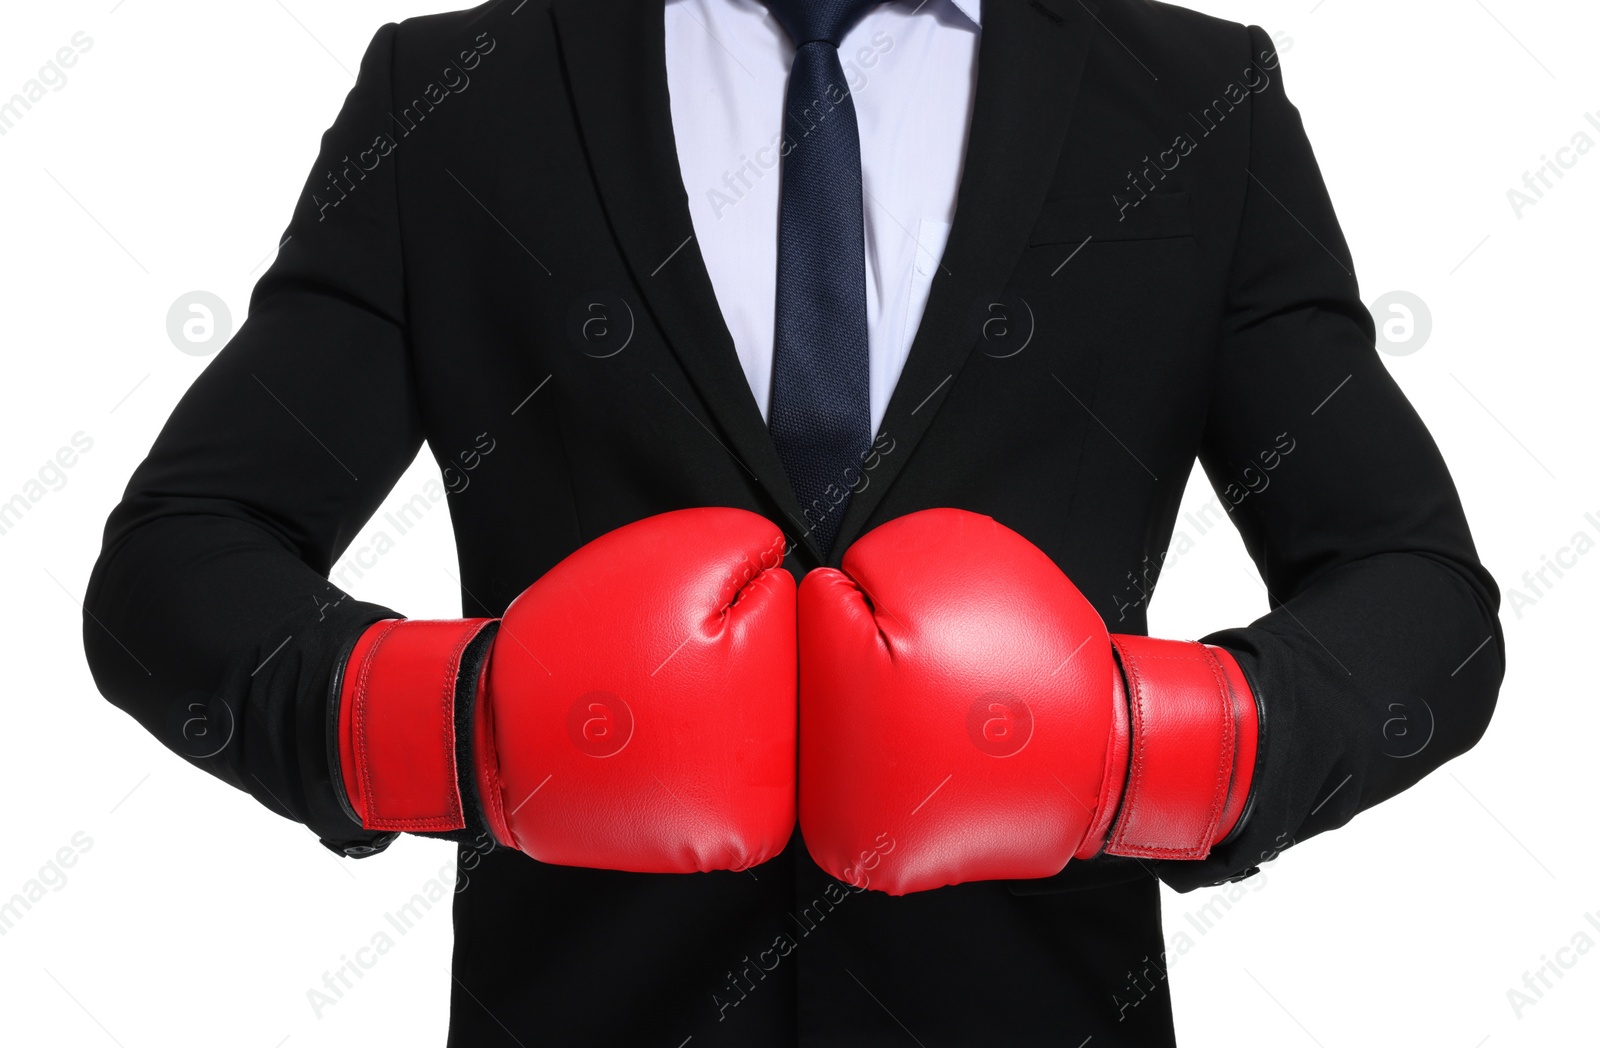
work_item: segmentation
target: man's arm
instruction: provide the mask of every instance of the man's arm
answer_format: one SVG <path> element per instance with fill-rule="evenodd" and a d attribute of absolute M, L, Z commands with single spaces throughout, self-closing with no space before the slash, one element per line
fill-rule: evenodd
<path fill-rule="evenodd" d="M 1361 300 L 1348 251 L 1297 111 L 1278 87 L 1254 97 L 1247 198 L 1233 265 L 1201 462 L 1262 574 L 1274 611 L 1249 626 L 1206 638 L 1234 653 L 1263 708 L 1253 810 L 1236 836 L 1200 862 L 1162 863 L 1159 874 L 1182 891 L 1234 876 L 1404 790 L 1481 738 L 1492 712 L 1504 665 L 1496 585 L 1478 560 L 1450 474 L 1428 433 L 1374 350 L 1374 325 Z M 1270 56 L 1274 45 L 1259 28 L 1251 28 L 1253 56 Z"/>
<path fill-rule="evenodd" d="M 369 149 L 388 124 L 394 25 L 379 30 L 296 208 L 278 258 L 253 291 L 249 320 L 183 397 L 110 517 L 85 602 L 84 639 L 91 669 L 101 692 L 174 750 L 285 816 L 307 824 L 329 847 L 354 855 L 381 849 L 393 835 L 366 831 L 348 813 L 328 757 L 329 710 L 337 668 L 363 627 L 396 613 L 351 599 L 327 582 L 326 573 L 414 458 L 423 439 L 407 356 L 403 270 L 393 158 L 361 172 L 347 158 Z"/>

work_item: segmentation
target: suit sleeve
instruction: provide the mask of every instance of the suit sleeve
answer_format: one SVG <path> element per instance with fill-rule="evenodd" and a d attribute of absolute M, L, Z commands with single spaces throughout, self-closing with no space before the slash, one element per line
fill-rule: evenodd
<path fill-rule="evenodd" d="M 1239 832 L 1202 862 L 1161 864 L 1160 876 L 1184 891 L 1238 876 L 1296 842 L 1344 824 L 1362 810 L 1394 796 L 1476 743 L 1490 720 L 1505 663 L 1496 585 L 1478 559 L 1456 491 L 1438 448 L 1378 357 L 1371 316 L 1361 301 L 1349 253 L 1298 113 L 1285 96 L 1279 83 L 1254 97 L 1246 198 L 1232 265 L 1201 461 L 1265 582 L 1272 612 L 1250 625 L 1206 638 L 1234 653 L 1258 698 L 1263 717 L 1252 810 Z M 1272 60 L 1273 44 L 1260 28 L 1251 28 L 1252 54 Z"/>
<path fill-rule="evenodd" d="M 402 252 L 397 209 L 396 162 L 380 145 L 389 123 L 393 24 L 378 31 L 297 205 L 278 258 L 253 291 L 248 320 L 182 398 L 109 519 L 85 600 L 84 645 L 95 682 L 106 697 L 188 761 L 247 792 L 276 813 L 305 824 L 333 850 L 358 856 L 382 849 L 393 836 L 365 831 L 349 812 L 328 752 L 330 704 L 345 653 L 367 624 L 396 613 L 349 598 L 327 580 L 328 571 L 414 458 L 423 438 L 408 360 Z"/>

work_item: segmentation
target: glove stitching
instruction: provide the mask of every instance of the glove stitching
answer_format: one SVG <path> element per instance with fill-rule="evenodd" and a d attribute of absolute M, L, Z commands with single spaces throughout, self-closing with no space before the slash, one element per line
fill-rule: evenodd
<path fill-rule="evenodd" d="M 499 772 L 498 740 L 495 728 L 494 708 L 488 686 L 489 668 L 493 653 L 492 645 L 483 660 L 480 689 L 476 702 L 481 704 L 487 752 L 480 756 L 489 786 L 484 802 L 491 835 L 494 836 L 497 827 L 503 829 L 510 839 L 510 843 L 519 850 L 525 850 L 505 814 L 504 797 L 504 785 Z"/>
<path fill-rule="evenodd" d="M 1212 842 L 1216 840 L 1216 831 L 1226 804 L 1228 790 L 1232 775 L 1233 755 L 1237 745 L 1235 707 L 1232 689 L 1215 653 L 1202 645 L 1200 649 L 1217 685 L 1215 693 L 1219 699 L 1218 710 L 1222 724 L 1222 733 L 1217 758 L 1218 762 L 1217 779 L 1213 794 L 1212 809 L 1202 844 L 1202 858 L 1209 853 Z"/>
<path fill-rule="evenodd" d="M 465 825 L 459 782 L 459 769 L 456 762 L 455 719 L 454 700 L 462 653 L 481 628 L 480 626 L 459 636 L 447 659 L 441 694 L 440 709 L 443 728 L 442 735 L 448 756 L 450 792 L 446 814 L 438 817 L 461 825 L 451 825 L 445 829 L 456 829 Z"/>
<path fill-rule="evenodd" d="M 360 771 L 365 812 L 364 825 L 379 818 L 375 811 L 376 798 L 372 787 L 367 718 L 371 669 L 377 653 L 401 620 L 396 619 L 390 622 L 377 637 L 366 653 L 358 670 L 356 692 L 354 698 L 355 705 L 352 714 L 356 763 Z"/>
<path fill-rule="evenodd" d="M 1208 856 L 1225 797 L 1220 791 L 1226 789 L 1226 780 L 1231 774 L 1231 758 L 1224 764 L 1219 754 L 1218 764 L 1218 785 L 1214 789 L 1206 832 L 1200 845 L 1176 848 L 1149 841 L 1131 841 L 1125 833 L 1130 818 L 1137 818 L 1142 810 L 1139 803 L 1143 798 L 1136 790 L 1143 777 L 1143 737 L 1140 731 L 1144 720 L 1145 691 L 1138 664 L 1147 661 L 1205 662 L 1218 686 L 1218 695 L 1229 695 L 1226 683 L 1219 678 L 1220 668 L 1213 654 L 1206 650 L 1203 655 L 1139 654 L 1130 659 L 1124 651 L 1124 669 L 1137 702 L 1129 704 L 1138 714 L 1133 728 L 1136 734 L 1136 758 L 1130 771 L 1130 782 L 1126 794 L 1135 800 L 1114 835 L 1113 846 L 1120 848 L 1138 848 L 1146 858 L 1202 859 Z M 1235 741 L 1227 710 L 1221 710 L 1224 722 L 1223 731 L 1225 745 L 1219 749 L 1219 753 L 1229 753 L 1227 744 Z"/>
<path fill-rule="evenodd" d="M 1125 796 L 1133 800 L 1114 834 L 1114 843 L 1120 847 L 1150 847 L 1142 842 L 1135 843 L 1128 840 L 1127 827 L 1130 821 L 1139 817 L 1142 812 L 1140 786 L 1144 776 L 1144 755 L 1145 737 L 1144 728 L 1146 695 L 1138 659 L 1128 657 L 1128 653 L 1123 651 L 1123 666 L 1128 682 L 1131 700 L 1130 705 L 1134 749 Z"/>
<path fill-rule="evenodd" d="M 375 810 L 376 796 L 372 788 L 370 764 L 364 757 L 359 760 L 363 775 L 363 787 L 366 793 L 368 821 L 381 824 L 367 828 L 410 830 L 445 830 L 458 829 L 464 825 L 458 781 L 459 770 L 455 762 L 454 731 L 454 692 L 461 654 L 478 631 L 474 631 L 458 639 L 447 659 L 443 690 L 445 700 L 439 703 L 443 726 L 442 737 L 447 750 L 452 788 L 446 811 L 438 815 L 399 818 L 383 816 Z M 371 667 L 379 651 L 402 620 L 398 620 L 378 637 L 363 664 L 359 685 L 357 715 L 361 717 L 358 738 L 364 741 L 366 728 L 364 713 Z M 439 825 L 447 820 L 452 824 L 447 826 Z"/>

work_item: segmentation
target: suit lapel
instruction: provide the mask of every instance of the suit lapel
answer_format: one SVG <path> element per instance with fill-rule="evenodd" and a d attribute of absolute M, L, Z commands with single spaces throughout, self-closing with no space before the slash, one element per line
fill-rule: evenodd
<path fill-rule="evenodd" d="M 974 109 L 953 224 L 923 317 L 881 427 L 881 433 L 894 441 L 894 451 L 882 458 L 869 486 L 851 500 L 833 551 L 835 561 L 859 533 L 929 427 L 978 337 L 971 319 L 985 297 L 1002 289 L 1017 264 L 1056 167 L 1095 27 L 1096 3 L 1074 0 L 995 0 L 984 4 Z"/>
<path fill-rule="evenodd" d="M 666 77 L 663 5 L 637 0 L 556 0 L 554 11 L 557 33 L 585 147 L 605 209 L 633 276 L 670 347 L 713 417 L 708 423 L 722 433 L 729 451 L 777 503 L 788 519 L 786 532 L 797 538 L 804 530 L 799 507 L 741 365 L 696 241 L 676 151 Z M 805 540 L 813 556 L 822 559 L 809 537 Z"/>
<path fill-rule="evenodd" d="M 804 531 L 799 507 L 744 374 L 696 242 L 678 162 L 665 74 L 664 20 L 660 5 L 636 0 L 556 0 L 553 14 L 583 139 L 615 236 L 654 317 L 727 441 L 728 450 L 773 498 L 796 536 Z M 873 483 L 851 500 L 834 548 L 835 560 L 858 534 L 925 433 L 976 340 L 970 317 L 982 297 L 1004 287 L 1022 251 L 1055 169 L 1095 27 L 1096 3 L 1068 0 L 999 0 L 985 5 L 974 110 L 954 222 L 928 304 L 881 428 L 896 444 L 872 475 Z M 810 553 L 822 559 L 808 537 Z"/>

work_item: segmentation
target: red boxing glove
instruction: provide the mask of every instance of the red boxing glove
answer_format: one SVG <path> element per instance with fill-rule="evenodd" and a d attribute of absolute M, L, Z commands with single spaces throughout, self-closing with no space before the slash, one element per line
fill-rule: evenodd
<path fill-rule="evenodd" d="M 940 508 L 913 514 L 876 528 L 846 551 L 842 568 L 811 571 L 800 586 L 800 825 L 810 853 L 823 870 L 848 883 L 898 895 L 976 880 L 1038 878 L 1058 873 L 1070 859 L 1112 854 L 1163 859 L 1200 859 L 1236 825 L 1249 794 L 1256 749 L 1257 708 L 1238 665 L 1228 652 L 1206 645 L 1109 634 L 1097 612 L 1041 550 L 988 516 Z"/>
<path fill-rule="evenodd" d="M 781 567 L 785 538 L 771 522 L 741 509 L 705 508 L 662 514 L 618 529 L 577 550 L 521 594 L 498 623 L 487 619 L 436 621 L 386 620 L 369 627 L 356 643 L 341 681 L 338 739 L 342 777 L 352 809 L 367 829 L 449 832 L 480 823 L 501 843 L 547 863 L 652 873 L 742 870 L 778 855 L 792 834 L 795 812 L 796 634 L 794 581 Z"/>

